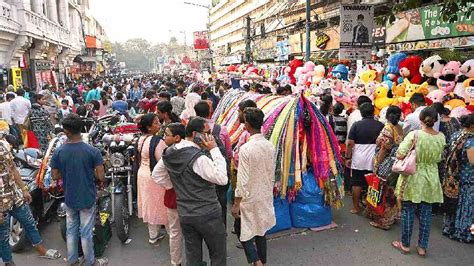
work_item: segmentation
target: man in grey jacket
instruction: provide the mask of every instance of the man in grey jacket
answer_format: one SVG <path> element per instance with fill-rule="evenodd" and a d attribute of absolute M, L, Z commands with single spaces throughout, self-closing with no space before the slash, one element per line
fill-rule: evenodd
<path fill-rule="evenodd" d="M 175 188 L 176 194 L 177 208 L 185 243 L 187 265 L 202 265 L 202 241 L 204 240 L 208 246 L 211 265 L 226 265 L 226 233 L 221 214 L 221 207 L 217 198 L 215 185 L 224 185 L 228 182 L 226 162 L 211 134 L 209 123 L 203 118 L 195 117 L 190 119 L 186 128 L 186 139 L 166 149 L 161 159 L 155 167 L 152 174 L 154 181 L 166 189 Z"/>

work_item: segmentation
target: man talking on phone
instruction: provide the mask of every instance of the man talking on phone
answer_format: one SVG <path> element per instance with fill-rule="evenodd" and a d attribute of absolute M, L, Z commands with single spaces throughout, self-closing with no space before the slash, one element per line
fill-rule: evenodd
<path fill-rule="evenodd" d="M 214 138 L 211 133 L 210 125 L 206 119 L 198 117 L 194 117 L 189 120 L 186 129 L 186 139 L 169 147 L 165 150 L 161 159 L 155 167 L 152 174 L 154 181 L 166 189 L 174 188 L 176 192 L 177 209 L 185 243 L 187 265 L 199 265 L 203 264 L 202 245 L 203 239 L 208 247 L 211 265 L 226 265 L 226 233 L 221 214 L 221 207 L 217 198 L 215 185 L 224 185 L 228 182 L 226 162 L 219 149 Z"/>

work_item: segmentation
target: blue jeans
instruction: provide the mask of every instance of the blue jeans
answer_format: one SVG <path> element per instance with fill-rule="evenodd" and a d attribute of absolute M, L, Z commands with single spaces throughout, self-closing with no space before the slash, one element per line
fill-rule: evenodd
<path fill-rule="evenodd" d="M 86 265 L 89 266 L 93 265 L 95 261 L 93 237 L 93 231 L 95 220 L 95 213 L 96 207 L 95 205 L 88 209 L 84 209 L 78 210 L 72 209 L 66 206 L 66 225 L 67 229 L 66 233 L 67 239 L 67 248 L 68 264 L 73 264 L 78 262 L 78 254 L 79 234 L 80 236 L 81 244 L 84 255 Z"/>
<path fill-rule="evenodd" d="M 24 204 L 20 206 L 14 206 L 13 209 L 8 212 L 1 214 L 0 215 L 3 215 L 4 222 L 0 226 L 0 252 L 2 259 L 4 263 L 8 263 L 12 261 L 12 255 L 11 248 L 9 243 L 10 233 L 10 215 L 14 217 L 21 224 L 25 231 L 26 235 L 30 241 L 34 246 L 39 245 L 42 241 L 40 235 L 36 226 L 36 222 L 32 214 L 28 204 Z"/>
<path fill-rule="evenodd" d="M 410 243 L 412 234 L 415 217 L 415 210 L 418 206 L 420 212 L 419 221 L 419 233 L 418 246 L 423 249 L 428 249 L 428 242 L 431 228 L 432 220 L 432 204 L 425 203 L 423 202 L 418 204 L 406 201 L 402 201 L 402 206 L 401 223 L 402 227 L 401 240 L 404 247 L 410 247 Z"/>

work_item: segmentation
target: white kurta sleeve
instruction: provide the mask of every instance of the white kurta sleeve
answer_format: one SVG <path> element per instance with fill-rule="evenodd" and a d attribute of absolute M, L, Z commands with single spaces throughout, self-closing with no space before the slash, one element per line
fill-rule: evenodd
<path fill-rule="evenodd" d="M 249 171 L 250 173 L 250 167 L 248 150 L 244 148 L 242 150 L 242 147 L 239 153 L 239 164 L 237 174 L 237 181 L 235 193 L 235 197 L 242 198 L 247 198 L 250 196 L 250 192 L 247 188 L 247 185 L 249 181 L 250 176 Z"/>

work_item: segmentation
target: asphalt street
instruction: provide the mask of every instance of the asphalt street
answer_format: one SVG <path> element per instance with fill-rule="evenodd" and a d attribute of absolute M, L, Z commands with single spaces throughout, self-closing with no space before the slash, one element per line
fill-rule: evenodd
<path fill-rule="evenodd" d="M 333 212 L 333 220 L 339 227 L 321 232 L 314 232 L 307 230 L 294 230 L 281 234 L 268 242 L 268 265 L 451 265 L 472 265 L 474 258 L 474 245 L 455 242 L 441 235 L 442 217 L 434 216 L 427 258 L 422 258 L 417 255 L 414 247 L 417 241 L 417 227 L 415 223 L 415 230 L 412 241 L 412 253 L 405 256 L 390 246 L 391 241 L 399 238 L 400 228 L 398 224 L 389 231 L 384 231 L 370 227 L 367 219 L 361 215 L 354 215 L 349 213 L 350 205 L 350 199 L 346 196 L 344 208 Z M 157 246 L 148 245 L 147 227 L 138 220 L 134 220 L 131 229 L 131 243 L 127 245 L 122 245 L 114 234 L 105 254 L 109 259 L 109 265 L 170 265 L 168 239 L 167 237 Z M 65 256 L 66 252 L 66 246 L 60 236 L 59 223 L 54 221 L 40 227 L 41 234 L 47 247 L 56 248 Z M 38 258 L 32 248 L 20 254 L 14 254 L 14 258 L 17 265 L 65 265 L 65 260 L 50 261 Z M 243 250 L 236 248 L 236 236 L 229 232 L 228 239 L 228 265 L 247 265 Z"/>

